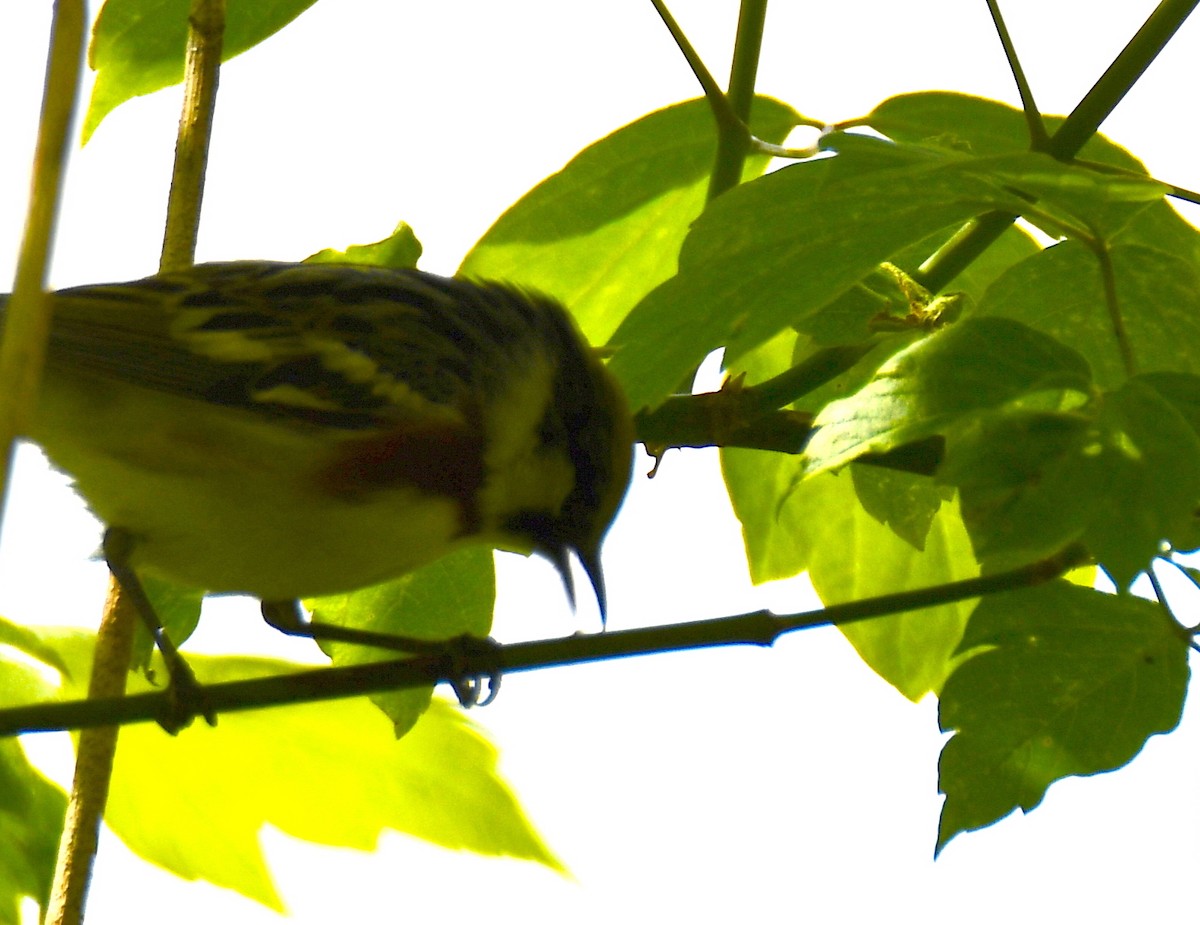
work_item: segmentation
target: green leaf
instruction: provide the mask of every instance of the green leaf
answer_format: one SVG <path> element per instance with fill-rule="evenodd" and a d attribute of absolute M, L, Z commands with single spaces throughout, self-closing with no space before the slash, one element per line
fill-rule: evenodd
<path fill-rule="evenodd" d="M 501 216 L 465 258 L 459 272 L 470 277 L 503 279 L 556 297 L 568 306 L 593 344 L 605 342 L 628 311 L 643 295 L 674 272 L 678 250 L 693 220 L 703 210 L 716 142 L 711 112 L 705 100 L 693 100 L 652 113 L 585 148 L 558 173 L 539 184 Z M 790 107 L 764 96 L 755 100 L 752 129 L 759 138 L 781 143 L 800 117 Z M 761 175 L 770 159 L 754 155 L 746 161 L 745 178 Z"/>
<path fill-rule="evenodd" d="M 315 621 L 367 631 L 427 640 L 450 640 L 463 635 L 485 638 L 490 631 L 495 599 L 494 561 L 491 549 L 469 548 L 444 557 L 397 580 L 346 594 L 322 597 L 306 601 Z M 375 694 L 371 699 L 389 716 L 398 737 L 407 733 L 430 705 L 432 687 Z M 335 665 L 361 664 L 396 655 L 352 644 L 326 644 Z"/>
<path fill-rule="evenodd" d="M 839 155 L 790 166 L 734 189 L 712 202 L 695 224 L 681 251 L 679 273 L 648 294 L 623 322 L 610 343 L 618 350 L 609 366 L 626 385 L 633 408 L 652 405 L 669 393 L 711 350 L 725 345 L 732 360 L 810 315 L 859 282 L 880 263 L 939 230 L 996 207 L 1018 208 L 1017 196 L 961 169 L 960 160 L 868 138 L 838 137 Z"/>
<path fill-rule="evenodd" d="M 1080 485 L 1092 485 L 1093 513 L 1083 540 L 1120 588 L 1125 586 L 1159 554 L 1163 542 L 1180 549 L 1195 548 L 1197 511 L 1200 500 L 1200 437 L 1174 406 L 1140 380 L 1132 380 L 1115 392 L 1105 395 L 1098 421 L 1100 443 L 1086 446 Z"/>
<path fill-rule="evenodd" d="M 906 346 L 920 339 L 925 331 L 883 333 L 874 336 L 874 347 L 849 369 L 835 376 L 795 401 L 791 407 L 815 415 L 829 403 L 854 394 L 869 382 L 880 367 Z M 777 375 L 789 367 L 808 361 L 819 354 L 822 347 L 806 337 L 797 338 L 789 331 L 779 337 L 790 338 L 795 345 L 790 361 L 780 364 L 770 375 Z M 754 369 L 755 365 L 751 360 L 764 349 L 760 348 L 739 358 L 731 367 L 731 374 L 735 374 L 743 368 Z M 760 382 L 769 375 L 749 376 L 747 382 Z"/>
<path fill-rule="evenodd" d="M 0 865 L 0 924 L 15 925 L 21 921 L 19 906 L 23 897 L 32 897 L 45 909 L 48 900 L 65 813 L 66 797 L 59 788 L 42 777 L 29 763 L 17 739 L 0 740 Z M 30 665 L 0 658 L 0 702 L 7 706 L 41 701 L 55 696 L 55 687 Z M 5 641 L 66 672 L 66 663 L 51 644 L 39 639 L 31 641 L 29 631 L 14 633 L 4 632 Z"/>
<path fill-rule="evenodd" d="M 720 454 L 723 475 L 734 511 L 741 524 L 751 578 L 756 584 L 793 576 L 806 569 L 809 551 L 822 535 L 809 512 L 821 506 L 826 483 L 815 480 L 799 485 L 800 457 L 785 454 L 721 447 Z M 731 372 L 753 382 L 766 380 L 792 365 L 798 340 L 793 332 L 785 332 L 742 358 Z"/>
<path fill-rule="evenodd" d="M 950 282 L 945 291 L 950 293 L 961 292 L 969 296 L 974 303 L 978 303 L 993 282 L 1018 263 L 1041 252 L 1042 248 L 1023 228 L 1014 225 L 1005 230 L 987 249 L 969 264 Z M 925 248 L 921 257 L 927 257 L 933 252 L 933 248 Z M 950 240 L 948 235 L 940 240 Z"/>
<path fill-rule="evenodd" d="M 978 571 L 965 531 L 953 505 L 943 507 L 926 532 L 924 552 L 920 552 L 862 509 L 849 477 L 827 473 L 796 483 L 800 462 L 794 457 L 758 451 L 723 449 L 720 457 L 734 510 L 741 523 L 752 580 L 757 583 L 787 577 L 807 568 L 817 592 L 826 605 L 904 589 L 926 587 L 976 575 Z M 970 603 L 951 605 L 851 624 L 840 628 L 867 664 L 908 698 L 918 700 L 930 690 L 938 690 L 954 663 L 954 654 L 970 611 Z"/>
<path fill-rule="evenodd" d="M 834 502 L 827 501 L 828 493 L 836 490 L 831 481 L 820 478 L 798 483 L 799 460 L 786 454 L 730 448 L 721 448 L 722 469 L 736 516 L 740 523 L 752 581 L 757 584 L 796 575 L 807 567 L 811 552 L 825 535 L 821 520 L 822 515 Z"/>
<path fill-rule="evenodd" d="M 978 156 L 1028 153 L 1030 143 L 1025 117 L 1021 110 L 997 101 L 954 92 L 938 91 L 923 91 L 893 96 L 880 104 L 863 121 L 881 133 L 897 141 Z M 1125 149 L 1102 135 L 1093 135 L 1080 151 L 1080 158 L 1138 173 L 1147 173 L 1142 163 Z M 1043 118 L 1048 132 L 1053 134 L 1064 121 L 1062 116 L 1048 116 Z"/>
<path fill-rule="evenodd" d="M 16 660 L 8 658 L 6 652 L 0 655 L 0 708 L 33 704 L 58 697 L 59 686 L 48 680 L 46 673 L 37 670 L 24 659 Z M 64 666 L 59 673 L 59 679 L 68 680 L 69 670 Z M 62 664 L 66 665 L 56 648 L 54 657 Z"/>
<path fill-rule="evenodd" d="M 1147 176 L 1145 165 L 1125 149 L 1099 134 L 1090 138 L 1079 153 L 1080 164 L 1049 163 L 1050 157 L 1030 153 L 1030 139 L 1024 113 L 1001 102 L 950 92 L 935 91 L 895 96 L 881 103 L 864 121 L 877 131 L 897 141 L 979 158 L 1002 157 L 987 169 L 998 181 L 1004 157 L 1014 156 L 1013 186 L 1042 199 L 1035 208 L 1072 216 L 1106 235 L 1122 235 L 1132 232 L 1132 239 L 1164 246 L 1163 221 L 1175 212 L 1162 199 L 1165 189 Z M 1043 123 L 1051 135 L 1063 124 L 1063 116 L 1045 116 Z M 1133 228 L 1146 226 L 1147 222 L 1156 226 L 1156 234 L 1147 235 Z M 1106 175 L 1091 168 L 1099 164 L 1117 171 Z M 1174 231 L 1186 225 L 1175 216 Z M 1159 202 L 1141 202 L 1143 196 Z"/>
<path fill-rule="evenodd" d="M 976 314 L 1010 317 L 1072 345 L 1089 362 L 1099 386 L 1113 388 L 1127 378 L 1105 297 L 1099 265 L 1094 255 L 1081 245 L 1066 241 L 1014 266 L 991 287 L 976 308 Z M 1110 251 L 1116 283 L 1117 302 L 1134 358 L 1141 371 L 1171 370 L 1200 372 L 1200 321 L 1195 310 L 1195 293 L 1200 291 L 1200 274 L 1195 261 L 1141 245 L 1116 245 Z"/>
<path fill-rule="evenodd" d="M 1158 605 L 1130 596 L 1110 596 L 1061 581 L 1040 587 L 995 595 L 982 601 L 971 618 L 961 649 L 983 650 L 957 668 L 945 684 L 940 701 L 940 728 L 955 734 L 943 750 L 939 766 L 939 788 L 946 795 L 936 844 L 939 851 L 958 833 L 987 826 L 1019 807 L 1026 812 L 1038 806 L 1050 784 L 1067 776 L 1088 775 L 1114 769 L 1132 760 L 1150 735 L 1171 731 L 1179 721 L 1188 677 L 1187 646 L 1172 619 Z"/>
<path fill-rule="evenodd" d="M 1104 169 L 1080 163 L 1064 163 L 1048 155 L 1035 152 L 982 158 L 970 169 L 984 172 L 998 180 L 1004 180 L 1038 198 L 1081 212 L 1091 205 L 1124 203 L 1136 206 L 1161 200 L 1170 189 L 1167 185 L 1144 174 Z"/>
<path fill-rule="evenodd" d="M 1200 435 L 1200 376 L 1190 374 L 1170 372 L 1147 373 L 1136 380 L 1151 388 L 1172 405 L 1196 432 Z"/>
<path fill-rule="evenodd" d="M 806 450 L 807 472 L 813 474 L 838 467 L 867 452 L 886 451 L 927 436 L 940 433 L 970 413 L 998 407 L 1027 396 L 1063 390 L 1090 391 L 1090 374 L 1085 360 L 1066 346 L 1021 324 L 1000 318 L 965 319 L 901 351 L 881 366 L 872 380 L 852 397 L 829 403 L 816 418 L 817 429 Z"/>
<path fill-rule="evenodd" d="M 182 82 L 190 0 L 106 0 L 94 24 L 88 62 L 97 73 L 83 127 L 83 143 L 87 142 L 104 117 L 124 101 Z M 221 60 L 228 60 L 259 43 L 280 30 L 312 5 L 316 0 L 229 0 Z"/>
<path fill-rule="evenodd" d="M 56 650 L 31 629 L 0 617 L 0 645 L 10 646 L 27 655 L 64 674 L 68 673 L 68 667 Z"/>
<path fill-rule="evenodd" d="M 1078 537 L 1122 589 L 1159 554 L 1164 540 L 1177 548 L 1191 548 L 1196 542 L 1196 511 L 1200 496 L 1200 436 L 1174 406 L 1142 381 L 1134 380 L 1070 415 L 1017 409 L 984 417 L 951 438 L 939 478 L 960 488 L 964 515 L 978 555 L 993 569 L 1040 556 Z"/>
<path fill-rule="evenodd" d="M 1084 234 L 1111 239 L 1144 209 L 1164 199 L 1169 187 L 1155 179 L 1139 174 L 1060 162 L 1046 154 L 1027 152 L 980 159 L 967 169 L 994 183 L 1016 189 L 1032 202 L 1021 211 L 1033 222 L 1043 226 L 1050 235 L 1074 229 Z"/>
<path fill-rule="evenodd" d="M 896 274 L 879 267 L 838 297 L 795 325 L 796 329 L 809 334 L 817 343 L 825 345 L 862 342 L 879 328 L 871 322 L 884 313 L 903 316 L 910 313 L 913 307 L 907 296 L 897 284 Z M 994 281 L 1014 265 L 1040 252 L 1041 248 L 1025 230 L 1011 225 L 996 241 L 958 274 L 944 290 L 949 297 L 966 297 L 966 302 L 977 301 Z M 891 262 L 910 274 L 958 231 L 956 226 L 941 230 L 894 255 Z"/>
<path fill-rule="evenodd" d="M 995 101 L 959 93 L 937 91 L 902 94 L 888 98 L 878 105 L 863 121 L 879 132 L 897 141 L 960 153 L 982 156 L 990 154 L 1021 153 L 1029 151 L 1029 139 L 1024 117 L 1020 110 Z"/>
<path fill-rule="evenodd" d="M 977 576 L 978 568 L 955 504 L 945 504 L 933 519 L 925 539 L 925 550 L 919 551 L 867 513 L 855 499 L 852 482 L 843 475 L 830 481 L 827 474 L 816 479 L 838 487 L 826 493 L 821 507 L 809 513 L 825 534 L 810 550 L 808 566 L 813 585 L 826 605 L 926 587 Z M 913 702 L 931 691 L 937 692 L 958 660 L 956 651 L 972 606 L 968 601 L 845 625 L 841 630 L 868 665 Z"/>
<path fill-rule="evenodd" d="M 984 414 L 957 430 L 948 443 L 947 452 L 936 478 L 959 488 L 964 521 L 971 535 L 976 554 L 990 569 L 996 570 L 1045 556 L 1081 536 L 1095 499 L 1074 480 L 1076 474 L 1065 460 L 1079 461 L 1094 423 L 1083 413 L 1020 409 L 1010 409 Z M 1047 470 L 1062 465 L 1061 475 L 1046 486 Z"/>
<path fill-rule="evenodd" d="M 221 715 L 218 727 L 194 725 L 173 738 L 150 723 L 123 728 L 105 820 L 134 852 L 186 879 L 206 879 L 281 911 L 281 902 L 266 868 L 258 838 L 265 823 L 296 837 L 321 844 L 373 851 L 385 829 L 400 831 L 444 847 L 537 861 L 559 871 L 563 868 L 533 830 L 513 794 L 497 773 L 497 751 L 459 709 L 437 699 L 409 734 L 397 741 L 390 724 L 365 697 Z M 310 669 L 271 659 L 189 655 L 189 662 L 203 684 Z M 62 629 L 55 641 L 81 671 L 91 657 L 92 636 Z M 141 679 L 131 676 L 131 693 L 149 689 Z"/>
<path fill-rule="evenodd" d="M 850 470 L 857 497 L 865 511 L 919 551 L 924 551 L 928 531 L 943 501 L 947 500 L 946 491 L 929 478 L 906 472 L 866 465 L 851 465 Z"/>
<path fill-rule="evenodd" d="M 59 836 L 64 823 L 66 798 L 62 791 L 45 779 L 29 764 L 19 743 L 13 739 L 0 740 L 0 829 L 5 835 L 0 841 L 0 924 L 15 925 L 22 920 L 18 910 L 23 897 L 33 897 L 44 910 L 47 904 L 56 860 Z"/>
<path fill-rule="evenodd" d="M 351 245 L 343 251 L 325 249 L 305 259 L 305 263 L 346 263 L 397 268 L 415 268 L 422 253 L 423 247 L 410 226 L 403 222 L 398 225 L 390 236 L 380 241 L 363 245 Z"/>
<path fill-rule="evenodd" d="M 199 623 L 204 592 L 175 584 L 156 575 L 139 575 L 145 591 L 151 602 L 155 613 L 169 637 L 176 646 L 182 645 L 192 635 Z M 132 665 L 140 669 L 148 669 L 154 649 L 154 640 L 145 625 L 139 621 L 137 628 Z"/>
<path fill-rule="evenodd" d="M 810 336 L 816 345 L 824 346 L 864 342 L 873 334 L 872 324 L 882 318 L 899 319 L 907 315 L 911 307 L 908 295 L 898 284 L 896 274 L 878 266 L 848 289 L 817 311 L 799 321 L 795 326 L 797 330 Z"/>
<path fill-rule="evenodd" d="M 1168 201 L 1161 201 L 1139 211 L 1113 238 L 1112 244 L 1139 244 L 1172 254 L 1193 263 L 1200 254 L 1200 231 L 1181 216 Z"/>

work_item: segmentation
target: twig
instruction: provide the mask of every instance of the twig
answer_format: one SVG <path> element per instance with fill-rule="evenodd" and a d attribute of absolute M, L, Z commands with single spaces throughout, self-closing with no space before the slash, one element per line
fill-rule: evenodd
<path fill-rule="evenodd" d="M 7 492 L 9 463 L 13 440 L 22 433 L 33 410 L 50 331 L 51 307 L 44 290 L 64 178 L 68 140 L 72 137 L 84 45 L 86 10 L 81 0 L 55 3 L 42 110 L 39 125 L 30 209 L 13 294 L 6 313 L 3 355 L 0 359 L 0 393 L 5 396 L 2 442 L 3 494 Z M 91 855 L 94 851 L 99 817 L 74 788 L 66 815 L 45 920 L 48 925 L 77 925 L 81 920 Z M 116 730 L 97 730 L 86 738 L 95 742 L 107 739 L 115 742 Z M 105 678 L 92 678 L 106 696 L 125 690 L 104 684 Z M 81 761 L 76 764 L 76 780 L 90 776 L 89 767 Z"/>
<path fill-rule="evenodd" d="M 719 85 L 662 0 L 650 0 L 680 50 L 701 87 L 719 126 L 726 125 L 735 130 L 739 127 L 748 135 L 749 131 L 739 118 Z"/>
<path fill-rule="evenodd" d="M 464 676 L 489 676 L 664 652 L 732 645 L 771 645 L 783 633 L 823 626 L 836 626 L 1046 583 L 1089 560 L 1081 545 L 1073 544 L 1048 558 L 1008 571 L 932 587 L 860 600 L 790 615 L 760 611 L 717 619 L 491 647 L 475 646 L 438 657 L 425 656 L 337 668 L 323 668 L 290 674 L 205 686 L 207 704 L 220 713 L 363 695 L 379 691 L 417 687 L 442 682 L 459 683 Z M 139 694 L 112 700 L 39 704 L 0 711 L 0 735 L 155 721 L 173 709 L 168 693 Z"/>
<path fill-rule="evenodd" d="M 767 0 L 742 0 L 735 41 L 728 92 L 725 98 L 737 120 L 736 124 L 721 120 L 717 121 L 718 137 L 714 163 L 706 198 L 711 201 L 741 182 L 746 158 L 751 148 L 751 136 L 749 130 L 766 15 Z"/>
<path fill-rule="evenodd" d="M 1110 66 L 1050 139 L 1046 153 L 1063 160 L 1071 159 L 1078 152 L 1183 24 L 1200 0 L 1163 0 Z M 968 223 L 913 275 L 931 292 L 939 292 L 1002 234 L 1019 217 L 1014 213 L 990 212 Z"/>
<path fill-rule="evenodd" d="M 714 392 L 674 395 L 652 410 L 642 410 L 635 417 L 638 441 L 644 443 L 654 453 L 673 447 L 723 446 L 770 450 L 788 453 L 799 453 L 811 429 L 811 415 L 780 409 L 823 385 L 851 368 L 878 343 L 874 340 L 867 343 L 825 348 L 773 378 L 749 387 L 726 387 Z"/>
<path fill-rule="evenodd" d="M 185 62 L 184 97 L 177 137 L 174 166 L 168 204 L 160 266 L 161 271 L 185 268 L 193 265 L 218 82 L 225 23 L 225 0 L 192 0 Z"/>
<path fill-rule="evenodd" d="M 13 446 L 32 415 L 41 376 L 50 325 L 50 307 L 44 291 L 61 196 L 68 144 L 71 139 L 82 61 L 86 11 L 82 0 L 64 0 L 55 4 L 31 183 L 31 193 L 12 293 L 4 313 L 4 336 L 0 351 L 0 485 L 0 509 L 7 494 Z"/>
<path fill-rule="evenodd" d="M 998 0 L 986 0 L 995 27 L 1019 93 L 1030 136 L 1030 148 L 1035 151 L 1046 151 L 1049 147 L 1049 139 L 1041 113 L 1037 106 L 1030 86 L 999 8 Z"/>
<path fill-rule="evenodd" d="M 1156 574 L 1152 563 L 1151 567 L 1146 570 L 1146 574 L 1156 598 L 1161 608 L 1169 614 L 1171 610 L 1165 591 L 1159 579 Z"/>
<path fill-rule="evenodd" d="M 662 0 L 650 0 L 653 4 L 700 84 L 714 116 L 718 130 L 718 137 L 730 139 L 726 143 L 732 146 L 744 143 L 748 150 L 774 157 L 793 159 L 806 159 L 820 152 L 818 145 L 800 149 L 785 147 L 762 140 L 752 134 L 748 125 L 749 106 L 745 109 L 746 119 L 740 116 L 669 11 Z M 823 124 L 814 120 L 801 117 L 796 124 L 819 129 L 826 128 Z M 751 9 L 751 17 L 747 23 L 746 40 L 749 45 L 754 34 L 750 27 L 753 23 L 755 14 Z M 738 62 L 736 46 L 733 70 L 738 74 L 750 65 Z M 761 3 L 765 16 L 765 0 L 746 0 L 744 7 L 756 7 Z M 742 62 L 751 60 L 757 70 L 757 50 L 752 59 L 746 58 L 747 52 L 743 52 Z M 743 34 L 739 20 L 739 40 Z M 713 198 L 711 180 L 709 199 Z"/>
<path fill-rule="evenodd" d="M 1137 364 L 1120 307 L 1111 253 L 1103 239 L 1097 238 L 1093 250 L 1099 263 L 1105 298 L 1105 302 L 1125 374 L 1130 377 L 1137 374 Z"/>
<path fill-rule="evenodd" d="M 1170 185 L 1170 189 L 1168 195 L 1181 200 L 1191 202 L 1196 204 L 1200 204 L 1200 193 L 1192 190 L 1174 185 Z"/>
<path fill-rule="evenodd" d="M 175 269 L 192 264 L 197 231 L 225 13 L 225 0 L 192 0 L 185 66 L 185 88 L 160 269 Z M 50 925 L 80 925 L 96 853 L 96 838 L 107 800 L 119 730 L 117 724 L 99 723 L 79 739 L 75 772 L 47 918 Z M 88 697 L 91 703 L 104 703 L 123 692 L 132 660 L 137 614 L 117 582 L 112 578 L 98 633 Z"/>
<path fill-rule="evenodd" d="M 84 728 L 80 735 L 70 797 L 60 842 L 50 901 L 46 911 L 46 925 L 78 925 L 82 920 L 97 845 L 99 829 L 107 799 L 120 726 L 104 723 Z M 136 621 L 116 583 L 112 582 L 98 634 L 86 704 L 109 702 L 124 694 L 131 659 Z"/>

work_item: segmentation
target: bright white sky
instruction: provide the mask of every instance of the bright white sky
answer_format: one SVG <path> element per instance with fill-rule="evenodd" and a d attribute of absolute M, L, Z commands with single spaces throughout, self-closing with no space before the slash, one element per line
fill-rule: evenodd
<path fill-rule="evenodd" d="M 1183 920 L 1195 900 L 1187 891 L 1200 861 L 1200 718 L 1193 707 L 1174 736 L 1155 738 L 1130 768 L 1055 786 L 1037 812 L 955 840 L 935 865 L 937 728 L 935 702 L 912 705 L 871 674 L 834 630 L 790 637 L 772 649 L 682 654 L 509 678 L 497 703 L 474 715 L 502 746 L 504 771 L 574 881 L 526 864 L 454 854 L 396 835 L 374 856 L 316 848 L 266 833 L 280 888 L 296 922 L 433 918 L 507 923 L 649 921 L 953 922 Z M 301 258 L 321 248 L 376 240 L 407 220 L 426 246 L 425 268 L 448 273 L 501 210 L 592 140 L 655 108 L 697 94 L 692 78 L 646 0 L 396 3 L 384 0 L 320 3 L 283 33 L 224 68 L 198 259 Z M 944 87 L 1015 102 L 1016 97 L 982 0 L 862 0 L 843 4 L 776 2 L 770 13 L 760 89 L 830 122 L 860 115 L 894 92 Z M 672 454 L 653 483 L 640 479 L 608 543 L 606 561 L 613 628 L 743 612 L 767 604 L 791 610 L 812 606 L 801 585 L 754 591 L 749 587 L 731 514 L 695 502 L 717 478 L 713 455 Z M 52 274 L 57 285 L 133 278 L 153 271 L 157 259 L 179 95 L 169 90 L 117 110 L 73 161 Z M 100 532 L 59 479 L 24 465 L 0 555 L 0 612 L 19 620 L 88 622 L 102 600 L 103 568 L 87 561 Z M 1008 0 L 1004 11 L 1043 110 L 1069 111 L 1153 7 L 1151 0 Z M 0 278 L 10 279 L 23 213 L 50 3 L 0 5 Z M 1198 189 L 1200 133 L 1190 109 L 1200 56 L 1200 27 L 1193 22 L 1105 126 L 1164 179 Z M 89 911 L 94 922 L 275 922 L 275 914 L 224 890 L 185 883 L 137 862 L 111 837 L 103 845 Z M 586 610 L 573 623 L 549 568 L 515 558 L 506 572 L 496 634 L 506 641 L 595 626 Z M 732 0 L 676 0 L 671 6 L 716 74 L 725 76 L 737 6 Z M 282 651 L 251 608 L 221 604 L 195 643 L 210 649 Z"/>

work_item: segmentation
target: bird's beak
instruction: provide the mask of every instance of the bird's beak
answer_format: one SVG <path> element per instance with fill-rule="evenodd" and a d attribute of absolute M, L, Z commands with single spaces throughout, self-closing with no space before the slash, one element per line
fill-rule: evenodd
<path fill-rule="evenodd" d="M 574 550 L 590 581 L 597 600 L 602 623 L 606 622 L 607 602 L 602 570 L 600 564 L 598 548 L 589 550 L 581 549 Z M 570 554 L 572 550 L 564 545 L 544 552 L 554 566 L 562 579 L 568 598 L 573 609 L 577 606 L 574 582 L 570 565 Z"/>
<path fill-rule="evenodd" d="M 606 590 L 600 561 L 598 548 L 590 550 L 577 550 L 578 557 L 591 583 L 598 605 L 602 626 L 606 623 L 607 609 Z"/>

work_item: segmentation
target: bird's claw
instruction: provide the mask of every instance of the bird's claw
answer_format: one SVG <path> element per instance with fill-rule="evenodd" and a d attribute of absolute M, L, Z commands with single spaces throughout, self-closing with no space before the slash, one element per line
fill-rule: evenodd
<path fill-rule="evenodd" d="M 460 704 L 465 708 L 488 706 L 498 696 L 502 674 L 499 655 L 501 650 L 499 644 L 491 637 L 481 637 L 463 635 L 446 642 L 445 654 L 448 661 L 448 672 L 453 689 Z"/>
<path fill-rule="evenodd" d="M 217 726 L 217 716 L 203 684 L 199 682 L 188 663 L 180 655 L 167 667 L 168 680 L 164 705 L 156 718 L 157 722 L 167 733 L 174 735 L 190 725 L 197 716 L 203 717 L 209 726 Z"/>

